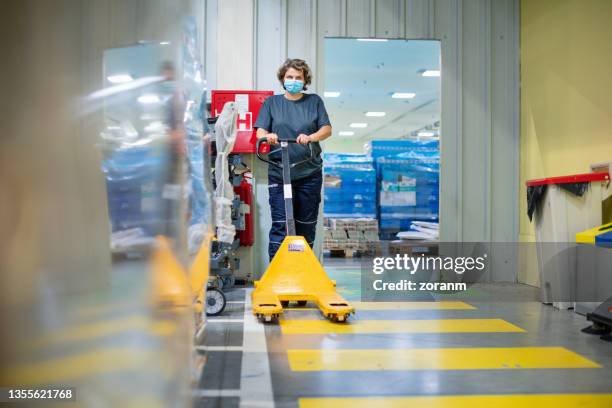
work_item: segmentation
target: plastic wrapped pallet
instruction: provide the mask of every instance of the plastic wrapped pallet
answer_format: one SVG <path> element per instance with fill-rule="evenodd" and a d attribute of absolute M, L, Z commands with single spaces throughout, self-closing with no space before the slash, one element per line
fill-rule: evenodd
<path fill-rule="evenodd" d="M 364 154 L 337 153 L 336 153 L 324 153 L 324 161 L 325 165 L 332 164 L 367 164 L 374 165 L 374 159 L 370 155 Z"/>
<path fill-rule="evenodd" d="M 385 230 L 395 230 L 408 229 L 413 221 L 438 221 L 439 201 L 439 154 L 434 151 L 423 151 L 419 152 L 412 151 L 390 156 L 382 156 L 377 159 L 379 182 L 379 195 L 380 229 Z"/>
<path fill-rule="evenodd" d="M 207 124 L 206 93 L 202 86 L 203 70 L 199 53 L 199 49 L 196 45 L 198 41 L 198 31 L 196 22 L 192 19 L 186 19 L 183 24 L 184 30 L 184 47 L 182 53 L 182 80 L 185 103 L 184 124 L 189 174 L 191 213 L 188 230 L 188 246 L 190 254 L 197 253 L 204 239 L 213 232 L 213 206 L 210 155 L 210 139 L 207 134 L 209 130 Z"/>
<path fill-rule="evenodd" d="M 375 217 L 376 211 L 376 174 L 372 159 L 366 155 L 328 153 L 324 155 L 324 172 L 325 176 L 324 211 L 325 217 L 342 217 L 346 218 L 355 217 Z"/>
<path fill-rule="evenodd" d="M 366 146 L 366 150 L 371 159 L 376 163 L 378 158 L 383 157 L 391 157 L 408 152 L 419 154 L 432 155 L 439 155 L 439 141 L 435 140 L 428 141 L 410 140 L 371 140 Z"/>
<path fill-rule="evenodd" d="M 159 233 L 160 209 L 159 203 L 161 199 L 162 186 L 160 181 L 165 167 L 164 157 L 159 149 L 154 147 L 130 147 L 117 149 L 102 162 L 102 170 L 106 178 L 109 212 L 113 233 L 133 229 L 140 229 L 146 236 L 152 236 Z"/>

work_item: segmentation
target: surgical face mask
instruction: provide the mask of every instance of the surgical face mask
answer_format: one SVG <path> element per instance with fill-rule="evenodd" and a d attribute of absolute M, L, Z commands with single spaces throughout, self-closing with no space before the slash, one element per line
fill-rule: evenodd
<path fill-rule="evenodd" d="M 291 94 L 296 94 L 302 91 L 304 86 L 304 82 L 299 80 L 295 80 L 289 79 L 284 81 L 284 88 Z"/>

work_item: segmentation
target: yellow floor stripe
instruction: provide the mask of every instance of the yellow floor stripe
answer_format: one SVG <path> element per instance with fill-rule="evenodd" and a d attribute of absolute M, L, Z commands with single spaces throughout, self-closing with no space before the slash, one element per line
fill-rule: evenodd
<path fill-rule="evenodd" d="M 353 398 L 303 398 L 299 400 L 299 408 L 336 408 L 340 407 L 363 408 L 403 408 L 407 407 L 434 408 L 528 408 L 534 407 L 541 408 L 607 408 L 612 407 L 612 394 L 550 394 L 544 395 L 540 394 L 526 395 L 490 395 L 456 396 L 408 397 L 375 397 Z"/>
<path fill-rule="evenodd" d="M 416 302 L 350 302 L 357 310 L 473 310 L 477 308 L 462 301 Z"/>
<path fill-rule="evenodd" d="M 129 370 L 143 371 L 151 360 L 160 356 L 152 351 L 145 351 L 126 347 L 124 348 L 112 348 L 91 351 L 82 354 L 33 363 L 18 365 L 14 367 L 6 367 L 3 373 L 6 377 L 2 379 L 2 384 L 9 385 L 27 385 L 49 383 L 60 383 L 105 373 L 118 372 Z"/>
<path fill-rule="evenodd" d="M 478 308 L 461 301 L 442 301 L 436 302 L 432 301 L 422 302 L 365 302 L 355 301 L 350 303 L 355 307 L 357 311 L 362 310 L 383 310 L 387 311 L 400 310 L 474 310 Z M 307 307 L 291 306 L 285 309 L 292 310 L 319 310 L 318 308 L 312 307 Z"/>
<path fill-rule="evenodd" d="M 325 334 L 329 333 L 342 334 L 385 333 L 482 333 L 505 332 L 524 332 L 524 330 L 502 319 L 442 319 L 420 320 L 354 320 L 344 324 L 334 323 L 327 320 L 286 320 L 280 319 L 280 326 L 283 334 Z"/>
<path fill-rule="evenodd" d="M 120 318 L 93 323 L 77 325 L 65 328 L 42 336 L 35 340 L 24 343 L 25 347 L 40 347 L 55 344 L 90 340 L 105 336 L 109 336 L 117 334 L 124 331 L 133 330 L 141 330 L 153 335 L 160 336 L 166 336 L 171 334 L 177 330 L 176 323 L 168 320 L 153 320 L 139 316 L 134 317 Z"/>
<path fill-rule="evenodd" d="M 106 315 L 120 311 L 122 311 L 138 309 L 138 304 L 132 301 L 130 302 L 104 303 L 103 304 L 89 305 L 78 308 L 74 310 L 74 315 L 78 317 L 85 318 L 94 318 Z"/>
<path fill-rule="evenodd" d="M 597 368 L 601 367 L 596 363 L 562 347 L 519 347 L 517 348 L 440 348 L 418 349 L 336 349 L 321 350 L 317 349 L 288 350 L 289 367 L 294 371 L 406 370 L 467 370 L 490 369 L 531 369 L 554 368 Z"/>

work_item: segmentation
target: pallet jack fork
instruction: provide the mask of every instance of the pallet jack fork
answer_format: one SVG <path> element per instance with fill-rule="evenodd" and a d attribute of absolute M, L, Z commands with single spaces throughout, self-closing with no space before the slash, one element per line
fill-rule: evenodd
<path fill-rule="evenodd" d="M 290 174 L 290 169 L 314 158 L 312 146 L 308 144 L 311 156 L 306 160 L 290 164 L 289 157 L 288 144 L 296 142 L 291 140 L 280 140 L 280 148 L 270 152 L 264 156 L 261 150 L 262 144 L 268 144 L 267 139 L 259 139 L 256 148 L 257 155 L 259 159 L 282 169 L 284 186 L 284 196 L 287 234 L 276 254 L 261 279 L 255 282 L 255 289 L 252 293 L 252 301 L 253 313 L 259 318 L 267 322 L 277 319 L 283 313 L 283 305 L 293 300 L 303 304 L 308 301 L 315 302 L 325 317 L 337 322 L 345 322 L 354 309 L 345 299 L 336 292 L 335 282 L 329 278 L 312 250 L 304 238 L 296 235 L 292 198 Z M 269 159 L 270 154 L 281 150 L 281 163 Z"/>

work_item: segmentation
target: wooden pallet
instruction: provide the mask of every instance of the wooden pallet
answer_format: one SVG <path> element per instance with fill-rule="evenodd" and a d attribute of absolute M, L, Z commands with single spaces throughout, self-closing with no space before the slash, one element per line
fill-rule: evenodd
<path fill-rule="evenodd" d="M 341 258 L 352 258 L 360 256 L 360 251 L 353 249 L 330 249 L 329 251 L 330 257 Z"/>

